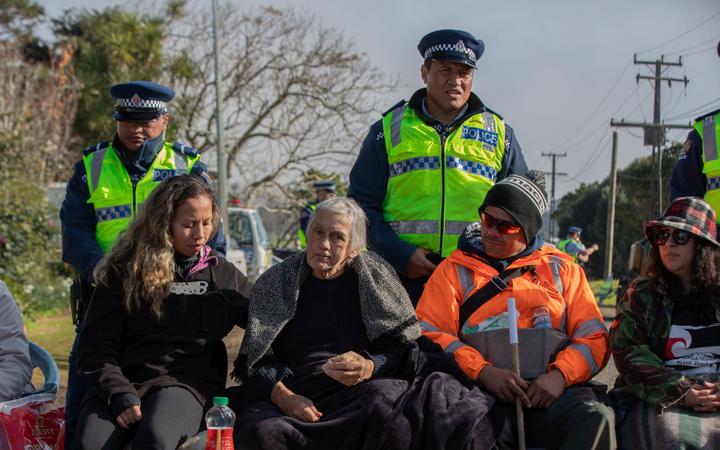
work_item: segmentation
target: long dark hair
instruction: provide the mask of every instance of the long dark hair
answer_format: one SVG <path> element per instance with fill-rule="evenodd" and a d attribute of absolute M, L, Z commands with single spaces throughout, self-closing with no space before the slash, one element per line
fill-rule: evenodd
<path fill-rule="evenodd" d="M 715 311 L 720 309 L 720 248 L 703 239 L 693 235 L 692 239 L 696 241 L 695 255 L 692 261 L 690 291 L 684 292 L 679 279 L 664 266 L 661 259 L 658 246 L 654 239 L 650 239 L 651 247 L 644 265 L 647 276 L 651 278 L 655 284 L 662 282 L 666 287 L 669 296 L 677 303 L 687 303 L 697 315 L 710 319 L 715 318 Z"/>
<path fill-rule="evenodd" d="M 119 237 L 110 251 L 100 262 L 94 272 L 95 279 L 100 283 L 107 285 L 111 274 L 116 274 L 122 278 L 124 307 L 128 313 L 147 305 L 156 316 L 160 316 L 162 302 L 170 293 L 175 271 L 174 248 L 170 227 L 176 211 L 181 204 L 191 198 L 206 196 L 211 200 L 213 212 L 213 230 L 216 231 L 220 218 L 219 206 L 216 202 L 212 188 L 199 177 L 192 175 L 182 175 L 167 179 L 154 190 L 143 204 L 137 217 Z"/>

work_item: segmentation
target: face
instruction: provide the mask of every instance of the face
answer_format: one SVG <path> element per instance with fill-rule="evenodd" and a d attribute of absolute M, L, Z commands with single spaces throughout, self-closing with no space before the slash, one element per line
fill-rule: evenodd
<path fill-rule="evenodd" d="M 653 230 L 661 261 L 667 270 L 680 278 L 683 282 L 689 282 L 691 278 L 692 263 L 695 253 L 697 242 L 695 238 L 692 234 L 670 227 L 659 227 Z M 675 239 L 678 234 L 680 231 L 679 241 L 688 240 L 683 244 L 679 244 Z M 682 236 L 684 233 L 688 237 Z"/>
<path fill-rule="evenodd" d="M 432 61 L 429 68 L 424 63 L 421 67 L 421 76 L 427 87 L 427 91 L 428 107 L 449 114 L 456 114 L 465 104 L 468 100 L 471 92 L 474 69 L 466 65 L 460 63 L 441 61 Z"/>
<path fill-rule="evenodd" d="M 117 121 L 117 132 L 119 140 L 127 150 L 133 151 L 137 151 L 146 140 L 154 139 L 161 135 L 167 126 L 169 118 L 167 113 L 154 120 L 149 122 L 135 122 Z"/>
<path fill-rule="evenodd" d="M 177 207 L 171 223 L 171 232 L 174 249 L 183 256 L 190 257 L 198 254 L 213 234 L 213 212 L 211 200 L 207 195 L 197 197 L 189 198 L 184 201 Z"/>
<path fill-rule="evenodd" d="M 504 259 L 516 255 L 525 249 L 527 244 L 524 234 L 521 227 L 515 223 L 513 217 L 508 213 L 500 208 L 493 206 L 488 206 L 484 209 L 483 214 L 487 220 L 483 219 L 483 225 L 481 228 L 481 235 L 485 251 L 488 256 L 497 259 Z"/>
<path fill-rule="evenodd" d="M 320 202 L 321 202 L 329 199 L 335 197 L 335 193 L 323 190 L 319 191 L 316 191 L 316 197 L 319 203 Z"/>
<path fill-rule="evenodd" d="M 349 246 L 351 227 L 350 221 L 341 215 L 325 211 L 320 211 L 313 221 L 312 228 L 308 230 L 307 261 L 313 271 L 313 275 L 318 278 L 325 279 L 335 278 L 343 273 L 347 260 L 355 256 L 357 252 L 349 252 Z"/>

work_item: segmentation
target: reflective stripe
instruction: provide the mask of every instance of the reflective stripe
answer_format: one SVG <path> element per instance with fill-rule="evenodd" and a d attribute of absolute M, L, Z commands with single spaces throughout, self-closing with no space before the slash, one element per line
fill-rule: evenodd
<path fill-rule="evenodd" d="M 397 146 L 401 141 L 401 128 L 402 118 L 405 107 L 404 103 L 392 111 L 392 119 L 390 128 L 391 130 L 391 141 L 392 147 Z"/>
<path fill-rule="evenodd" d="M 389 176 L 392 177 L 400 175 L 417 170 L 433 170 L 441 168 L 439 157 L 432 157 L 425 156 L 421 157 L 412 158 L 390 164 L 389 169 Z"/>
<path fill-rule="evenodd" d="M 496 133 L 496 125 L 493 114 L 487 111 L 482 114 L 483 118 L 483 128 L 487 131 L 492 133 Z M 495 147 L 489 143 L 483 142 L 482 144 L 484 149 L 491 152 L 495 152 Z"/>
<path fill-rule="evenodd" d="M 556 289 L 560 294 L 564 294 L 564 289 L 560 275 L 560 270 L 563 264 L 562 258 L 555 256 L 550 256 L 550 265 L 553 275 Z"/>
<path fill-rule="evenodd" d="M 559 325 L 559 329 L 565 333 L 566 334 L 568 334 L 567 325 L 567 306 L 564 302 L 563 305 L 563 311 Z"/>
<path fill-rule="evenodd" d="M 460 348 L 466 346 L 466 344 L 464 344 L 458 340 L 452 342 L 443 350 L 448 353 L 453 353 L 456 351 Z"/>
<path fill-rule="evenodd" d="M 497 178 L 497 170 L 491 167 L 478 162 L 470 161 L 452 156 L 448 156 L 446 160 L 446 167 L 449 169 L 456 169 L 475 174 L 493 181 Z"/>
<path fill-rule="evenodd" d="M 706 185 L 706 191 L 710 191 L 716 189 L 720 189 L 720 176 L 716 177 L 708 177 Z"/>
<path fill-rule="evenodd" d="M 186 174 L 187 172 L 187 162 L 185 156 L 177 152 L 172 152 L 174 153 L 175 171 L 176 174 Z"/>
<path fill-rule="evenodd" d="M 400 234 L 437 234 L 439 231 L 439 225 L 437 221 L 394 221 L 388 223 L 395 233 Z"/>
<path fill-rule="evenodd" d="M 705 160 L 705 162 L 708 162 L 717 160 L 717 152 L 716 129 L 716 116 L 705 117 L 702 124 L 703 132 L 703 149 Z"/>
<path fill-rule="evenodd" d="M 127 204 L 126 205 L 122 205 L 105 208 L 96 209 L 95 213 L 98 223 L 116 219 L 126 218 L 132 216 L 132 212 L 131 205 Z"/>
<path fill-rule="evenodd" d="M 99 185 L 99 181 L 105 156 L 110 147 L 105 148 L 97 151 L 93 154 L 93 158 L 91 164 L 91 184 L 93 188 L 93 191 L 97 190 Z"/>
<path fill-rule="evenodd" d="M 599 369 L 593 357 L 590 347 L 585 344 L 581 343 L 570 344 L 570 348 L 573 348 L 579 351 L 582 355 L 590 368 L 591 374 L 593 377 L 599 370 Z"/>
<path fill-rule="evenodd" d="M 419 324 L 422 331 L 433 332 L 437 332 L 441 331 L 438 328 L 431 324 L 425 321 L 420 321 Z"/>
<path fill-rule="evenodd" d="M 461 288 L 463 292 L 463 303 L 469 297 L 470 293 L 474 287 L 473 272 L 469 269 L 461 265 L 457 265 L 457 272 L 460 283 Z"/>
<path fill-rule="evenodd" d="M 587 336 L 598 331 L 602 331 L 607 333 L 607 329 L 604 323 L 598 319 L 591 319 L 580 324 L 577 328 L 573 334 L 573 338 L 578 338 Z"/>
<path fill-rule="evenodd" d="M 445 221 L 445 234 L 453 234 L 460 235 L 467 227 L 474 222 L 451 221 Z"/>

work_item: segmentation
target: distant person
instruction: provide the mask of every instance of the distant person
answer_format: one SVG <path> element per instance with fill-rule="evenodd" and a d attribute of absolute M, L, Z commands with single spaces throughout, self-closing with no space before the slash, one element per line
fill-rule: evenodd
<path fill-rule="evenodd" d="M 558 449 L 614 449 L 613 413 L 596 398 L 591 387 L 584 385 L 606 365 L 610 354 L 607 330 L 583 270 L 566 255 L 552 247 L 544 245 L 540 232 L 547 201 L 540 173 L 529 171 L 526 176 L 511 175 L 495 184 L 488 192 L 477 211 L 482 221 L 470 225 L 460 238 L 457 250 L 441 263 L 428 281 L 416 311 L 424 334 L 453 356 L 465 374 L 499 400 L 489 414 L 499 430 L 502 443 L 511 448 L 517 448 L 514 420 L 516 399 L 520 400 L 524 408 L 525 434 L 528 446 Z M 508 329 L 509 324 L 508 301 L 509 297 L 515 298 L 518 319 L 521 377 L 513 371 L 509 352 Z"/>
<path fill-rule="evenodd" d="M 307 247 L 307 237 L 306 232 L 309 219 L 318 204 L 327 199 L 335 197 L 336 191 L 336 183 L 332 180 L 321 180 L 314 182 L 313 187 L 316 198 L 315 200 L 305 205 L 300 214 L 300 219 L 298 231 L 298 237 L 301 251 Z"/>
<path fill-rule="evenodd" d="M 29 388 L 32 375 L 32 364 L 30 359 L 28 341 L 24 333 L 23 319 L 19 309 L 13 297 L 4 282 L 0 281 L 0 402 L 11 400 L 20 396 Z"/>
<path fill-rule="evenodd" d="M 222 339 L 236 325 L 245 327 L 250 284 L 243 273 L 206 244 L 215 232 L 220 220 L 220 212 L 212 188 L 198 177 L 183 174 L 166 180 L 150 194 L 124 236 L 100 262 L 94 273 L 97 284 L 79 337 L 78 354 L 78 370 L 90 380 L 93 388 L 83 402 L 73 449 L 123 449 L 132 439 L 134 448 L 173 449 L 200 430 L 204 423 L 204 412 L 211 406 L 213 396 L 223 394 L 227 375 L 227 352 Z"/>
<path fill-rule="evenodd" d="M 90 146 L 83 151 L 83 159 L 76 164 L 74 173 L 68 183 L 66 195 L 60 211 L 62 230 L 62 258 L 78 272 L 71 291 L 76 331 L 79 329 L 94 288 L 93 270 L 137 214 L 139 209 L 153 190 L 166 178 L 189 173 L 203 178 L 209 183 L 206 166 L 201 162 L 198 151 L 182 144 L 165 141 L 165 135 L 169 120 L 168 104 L 176 93 L 169 87 L 146 81 L 135 81 L 112 85 L 109 92 L 115 101 L 113 116 L 117 124 L 116 132 L 111 142 L 103 142 Z M 81 402 L 90 384 L 76 372 L 76 338 L 69 357 L 68 386 L 66 401 L 66 442 L 72 443 L 75 426 Z M 212 244 L 224 255 L 225 242 L 221 232 Z"/>
<path fill-rule="evenodd" d="M 618 437 L 621 448 L 643 449 L 720 448 L 720 244 L 716 239 L 716 214 L 706 201 L 694 197 L 681 197 L 674 200 L 661 217 L 646 223 L 645 232 L 651 247 L 645 266 L 647 275 L 634 280 L 617 305 L 617 313 L 610 332 L 613 356 L 619 375 L 610 394 L 618 420 Z"/>
<path fill-rule="evenodd" d="M 464 30 L 438 30 L 423 36 L 417 47 L 423 60 L 419 72 L 426 87 L 415 92 L 408 102 L 401 101 L 384 113 L 382 119 L 371 126 L 350 175 L 349 196 L 361 204 L 369 219 L 369 248 L 382 256 L 395 268 L 413 303 L 417 303 L 425 283 L 439 262 L 455 250 L 458 238 L 464 228 L 476 219 L 468 205 L 479 205 L 492 185 L 511 174 L 524 173 L 528 168 L 513 129 L 471 92 L 475 69 L 485 47 L 483 42 Z"/>
<path fill-rule="evenodd" d="M 568 254 L 573 257 L 575 262 L 581 265 L 583 265 L 589 262 L 589 257 L 599 249 L 598 244 L 594 244 L 587 249 L 580 239 L 582 229 L 576 226 L 570 226 L 565 239 L 558 242 L 558 249 Z"/>
<path fill-rule="evenodd" d="M 693 129 L 689 133 L 673 170 L 670 182 L 670 202 L 680 197 L 691 196 L 703 198 L 712 206 L 715 211 L 720 210 L 720 160 L 718 156 L 720 149 L 720 108 L 695 119 L 693 125 Z"/>

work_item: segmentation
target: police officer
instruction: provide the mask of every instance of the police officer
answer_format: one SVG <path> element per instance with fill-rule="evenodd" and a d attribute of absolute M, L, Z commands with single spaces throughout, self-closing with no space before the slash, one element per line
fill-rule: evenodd
<path fill-rule="evenodd" d="M 382 119 L 372 125 L 350 175 L 349 195 L 363 207 L 369 219 L 368 238 L 370 247 L 394 266 L 414 303 L 419 299 L 423 285 L 440 260 L 450 254 L 456 247 L 458 237 L 466 226 L 476 220 L 474 208 L 467 206 L 481 204 L 486 193 L 494 183 L 511 174 L 523 174 L 528 168 L 512 128 L 504 123 L 502 117 L 487 107 L 471 90 L 476 63 L 484 51 L 484 43 L 467 32 L 456 30 L 438 30 L 424 36 L 417 47 L 424 61 L 419 71 L 426 88 L 416 91 L 408 102 L 401 101 L 384 113 Z"/>
<path fill-rule="evenodd" d="M 169 119 L 167 104 L 176 95 L 171 88 L 147 81 L 120 83 L 110 87 L 110 94 L 116 101 L 113 117 L 117 122 L 116 134 L 111 142 L 102 142 L 84 149 L 82 159 L 75 166 L 74 174 L 68 183 L 66 194 L 60 213 L 62 228 L 62 256 L 78 273 L 72 292 L 76 329 L 80 324 L 82 313 L 92 294 L 93 270 L 100 259 L 110 249 L 120 233 L 130 224 L 138 209 L 154 188 L 167 178 L 179 174 L 191 173 L 202 177 L 209 183 L 206 166 L 201 161 L 198 151 L 182 144 L 165 142 L 165 134 Z M 85 378 L 76 373 L 76 341 L 69 357 L 69 375 L 66 405 L 66 442 L 74 442 L 74 428 L 83 398 L 90 385 Z M 220 234 L 213 245 L 224 254 L 224 237 Z"/>
<path fill-rule="evenodd" d="M 334 180 L 321 180 L 315 182 L 313 185 L 316 197 L 315 201 L 309 203 L 304 206 L 300 214 L 300 223 L 298 229 L 298 237 L 301 249 L 305 249 L 307 245 L 307 241 L 306 230 L 310 217 L 319 203 L 335 196 L 336 188 Z"/>
<path fill-rule="evenodd" d="M 599 248 L 598 244 L 594 244 L 588 248 L 582 243 L 580 237 L 582 232 L 582 228 L 575 226 L 570 226 L 567 232 L 566 239 L 559 241 L 557 246 L 559 250 L 573 257 L 575 262 L 583 265 L 589 261 L 589 256 L 598 250 Z"/>

